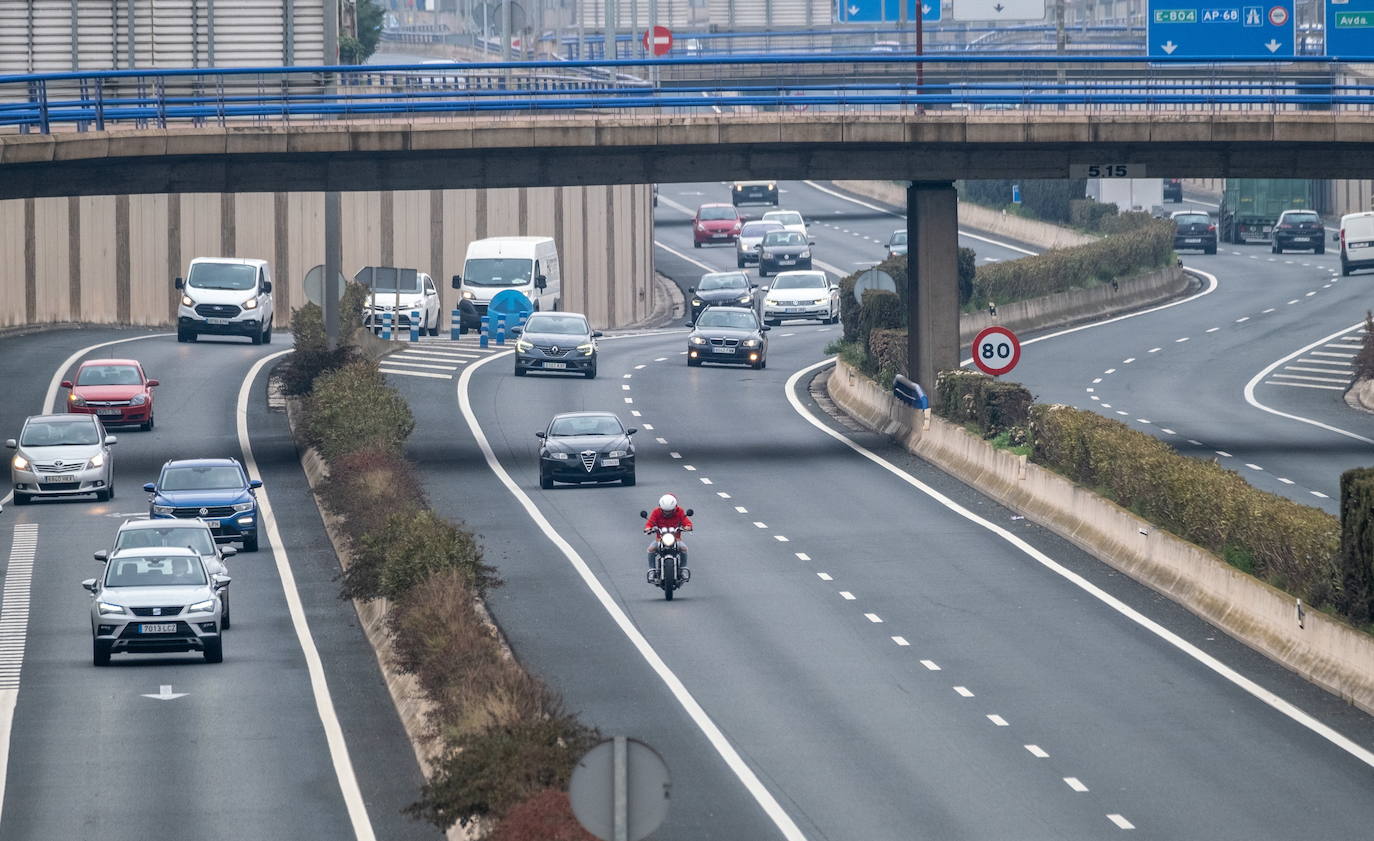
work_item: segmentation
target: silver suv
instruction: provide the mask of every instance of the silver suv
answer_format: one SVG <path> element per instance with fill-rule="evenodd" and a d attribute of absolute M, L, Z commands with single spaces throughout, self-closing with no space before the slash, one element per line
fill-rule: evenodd
<path fill-rule="evenodd" d="M 92 594 L 91 615 L 94 666 L 109 666 L 111 653 L 203 652 L 206 662 L 222 663 L 221 608 L 220 592 L 231 583 L 228 576 L 208 574 L 199 554 L 186 548 L 120 550 L 108 559 L 102 578 L 84 580 L 81 585 Z"/>
<path fill-rule="evenodd" d="M 128 549 L 183 547 L 190 549 L 200 555 L 209 575 L 229 575 L 225 560 L 237 554 L 235 547 L 217 545 L 212 531 L 204 521 L 197 518 L 181 520 L 155 519 L 129 520 L 122 524 L 117 532 L 112 551 L 101 550 L 94 553 L 94 559 L 105 564 L 111 554 Z M 231 626 L 230 593 L 227 584 L 220 592 L 222 607 L 222 628 L 228 630 Z"/>
<path fill-rule="evenodd" d="M 116 436 L 107 434 L 101 422 L 94 416 L 79 414 L 34 415 L 26 419 L 18 439 L 8 439 L 4 446 L 16 451 L 11 460 L 11 473 L 15 505 L 25 505 L 34 497 L 94 494 L 100 502 L 112 499 L 115 493 L 111 447 L 117 442 Z"/>

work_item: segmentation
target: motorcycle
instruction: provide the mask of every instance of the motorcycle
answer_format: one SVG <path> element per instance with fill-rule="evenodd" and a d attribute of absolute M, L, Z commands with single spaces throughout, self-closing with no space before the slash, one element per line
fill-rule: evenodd
<path fill-rule="evenodd" d="M 650 530 L 655 536 L 654 552 L 655 556 L 655 567 L 647 571 L 647 583 L 662 588 L 665 600 L 673 600 L 675 591 L 691 580 L 691 570 L 681 563 L 680 543 L 683 530 L 679 527 L 654 527 Z M 648 515 L 647 511 L 640 511 L 641 518 L 647 519 Z M 694 515 L 692 509 L 686 509 L 687 517 Z"/>

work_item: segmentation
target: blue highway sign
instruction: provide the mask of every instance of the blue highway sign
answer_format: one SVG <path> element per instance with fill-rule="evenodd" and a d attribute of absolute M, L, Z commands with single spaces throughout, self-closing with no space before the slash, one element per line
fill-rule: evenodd
<path fill-rule="evenodd" d="M 836 0 L 835 20 L 840 23 L 870 23 L 883 22 L 896 23 L 901 21 L 901 0 Z M 941 20 L 941 0 L 907 0 L 907 20 L 914 22 L 918 1 L 922 12 L 923 22 L 937 22 Z"/>
<path fill-rule="evenodd" d="M 1326 55 L 1346 57 L 1374 57 L 1374 0 L 1326 0 Z"/>
<path fill-rule="evenodd" d="M 1150 57 L 1181 56 L 1220 56 L 1240 58 L 1289 58 L 1295 54 L 1295 38 L 1293 0 L 1266 0 L 1260 4 L 1230 3 L 1223 0 L 1149 0 L 1147 19 L 1148 53 Z M 1352 0 L 1366 5 L 1374 19 L 1374 0 Z"/>

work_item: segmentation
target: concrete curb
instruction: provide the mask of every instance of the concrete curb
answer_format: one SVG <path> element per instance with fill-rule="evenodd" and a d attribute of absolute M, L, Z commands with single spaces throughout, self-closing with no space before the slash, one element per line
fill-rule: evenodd
<path fill-rule="evenodd" d="M 1374 413 L 1374 379 L 1357 380 L 1345 394 L 1345 400 L 1348 405 L 1358 410 Z"/>
<path fill-rule="evenodd" d="M 861 373 L 839 360 L 827 380 L 832 402 L 868 427 L 893 437 L 910 452 L 1063 537 L 1141 583 L 1166 596 L 1260 653 L 1369 713 L 1374 713 L 1374 638 L 1316 610 L 1300 617 L 1294 597 L 1230 566 L 1212 554 L 1165 531 L 1047 469 L 989 443 L 954 424 L 902 404 Z"/>

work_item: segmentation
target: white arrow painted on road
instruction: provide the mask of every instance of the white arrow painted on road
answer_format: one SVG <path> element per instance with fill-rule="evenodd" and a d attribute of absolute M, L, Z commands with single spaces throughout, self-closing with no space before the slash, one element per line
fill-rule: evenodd
<path fill-rule="evenodd" d="M 1174 44 L 1171 40 L 1161 45 L 1161 49 L 1163 49 L 1166 54 L 1171 54 L 1177 49 L 1179 45 Z"/>
<path fill-rule="evenodd" d="M 189 693 L 173 693 L 171 685 L 160 685 L 160 691 L 156 694 L 143 694 L 142 697 L 146 697 L 163 701 L 176 699 L 187 695 Z"/>
<path fill-rule="evenodd" d="M 1271 41 L 1265 44 L 1268 50 L 1272 53 L 1277 51 L 1282 45 L 1282 43 L 1276 40 L 1271 38 Z"/>

